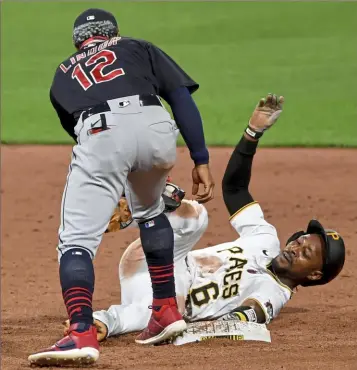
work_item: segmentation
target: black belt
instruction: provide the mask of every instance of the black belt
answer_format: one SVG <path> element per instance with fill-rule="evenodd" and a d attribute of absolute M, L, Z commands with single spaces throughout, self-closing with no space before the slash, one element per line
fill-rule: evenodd
<path fill-rule="evenodd" d="M 109 104 L 105 102 L 94 106 L 83 112 L 82 119 L 83 121 L 89 117 L 95 114 L 98 114 L 111 111 Z M 139 99 L 141 107 L 142 106 L 151 106 L 155 105 L 158 106 L 162 106 L 162 104 L 160 100 L 156 95 L 148 94 L 141 94 L 143 95 L 139 95 Z"/>

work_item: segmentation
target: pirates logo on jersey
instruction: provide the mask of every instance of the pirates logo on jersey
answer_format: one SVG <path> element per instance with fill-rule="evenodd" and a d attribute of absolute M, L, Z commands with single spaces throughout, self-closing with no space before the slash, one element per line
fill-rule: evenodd
<path fill-rule="evenodd" d="M 266 302 L 264 303 L 266 304 L 264 304 L 267 309 L 268 317 L 269 315 L 269 320 L 273 319 L 273 307 L 270 301 Z"/>

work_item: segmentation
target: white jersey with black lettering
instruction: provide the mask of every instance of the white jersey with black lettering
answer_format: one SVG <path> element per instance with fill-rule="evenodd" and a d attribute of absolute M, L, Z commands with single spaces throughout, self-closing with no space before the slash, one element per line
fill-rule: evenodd
<path fill-rule="evenodd" d="M 260 305 L 265 314 L 267 323 L 278 314 L 281 309 L 291 297 L 292 292 L 290 288 L 280 282 L 277 278 L 268 268 L 272 259 L 280 253 L 280 244 L 275 227 L 270 224 L 265 220 L 260 206 L 255 202 L 244 207 L 231 217 L 230 223 L 240 236 L 237 240 L 207 248 L 190 252 L 188 255 L 187 260 L 192 279 L 186 310 L 186 317 L 191 321 L 217 318 L 230 312 L 242 304 L 247 299 L 254 300 Z"/>
<path fill-rule="evenodd" d="M 186 321 L 193 321 L 216 319 L 230 312 L 242 304 L 247 299 L 256 300 L 265 312 L 267 324 L 280 310 L 289 299 L 292 292 L 287 286 L 281 284 L 267 268 L 273 258 L 280 252 L 276 229 L 264 220 L 263 213 L 258 203 L 249 204 L 231 217 L 231 224 L 240 236 L 237 240 L 208 248 L 192 251 L 195 244 L 199 241 L 207 226 L 208 216 L 204 206 L 193 201 L 183 201 L 183 206 L 167 216 L 174 230 L 174 242 L 175 280 L 177 299 L 180 312 L 184 313 Z M 151 310 L 147 308 L 152 302 L 152 290 L 149 272 L 139 238 L 131 244 L 122 256 L 119 267 L 119 273 L 121 288 L 121 305 L 112 305 L 108 310 L 94 311 L 94 317 L 107 325 L 109 336 L 144 330 L 150 318 Z"/>

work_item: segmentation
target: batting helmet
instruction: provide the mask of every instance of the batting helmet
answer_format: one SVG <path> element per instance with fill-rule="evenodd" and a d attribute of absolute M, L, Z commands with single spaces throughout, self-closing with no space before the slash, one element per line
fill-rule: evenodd
<path fill-rule="evenodd" d="M 118 24 L 113 14 L 104 10 L 100 9 L 91 8 L 81 13 L 76 19 L 74 23 L 73 32 L 72 39 L 73 37 L 73 42 L 76 48 L 80 48 L 81 44 L 85 41 L 93 37 L 98 36 L 109 38 L 113 37 L 117 35 L 119 31 Z"/>
<path fill-rule="evenodd" d="M 343 239 L 340 234 L 333 230 L 324 229 L 322 225 L 317 220 L 313 219 L 309 222 L 306 232 L 302 231 L 295 233 L 288 239 L 287 244 L 303 235 L 310 234 L 318 234 L 323 238 L 324 242 L 322 277 L 320 280 L 309 281 L 300 285 L 305 286 L 323 285 L 334 279 L 339 274 L 343 267 L 345 260 L 345 245 Z"/>

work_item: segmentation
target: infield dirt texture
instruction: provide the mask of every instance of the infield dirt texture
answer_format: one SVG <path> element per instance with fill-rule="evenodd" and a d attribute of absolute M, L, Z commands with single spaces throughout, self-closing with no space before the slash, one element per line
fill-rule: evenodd
<path fill-rule="evenodd" d="M 278 124 L 262 138 L 263 146 L 357 146 L 356 113 L 357 3 L 195 3 L 49 2 L 2 2 L 1 37 L 1 124 L 2 143 L 41 144 L 47 145 L 1 145 L 1 368 L 7 370 L 28 369 L 27 357 L 32 352 L 52 344 L 62 336 L 61 323 L 66 317 L 59 284 L 56 246 L 61 197 L 71 156 L 71 145 L 49 146 L 55 143 L 70 143 L 49 103 L 48 92 L 56 66 L 72 52 L 71 31 L 74 18 L 87 7 L 103 7 L 113 12 L 118 18 L 123 34 L 150 40 L 172 55 L 202 86 L 194 97 L 202 113 L 207 140 L 210 145 L 223 145 L 227 148 L 210 147 L 212 167 L 216 182 L 216 198 L 207 205 L 210 217 L 209 227 L 197 249 L 237 238 L 229 224 L 221 193 L 220 182 L 233 145 L 238 141 L 257 100 L 268 92 L 286 95 L 286 106 Z M 270 327 L 272 344 L 218 340 L 183 346 L 142 347 L 134 343 L 134 335 L 111 338 L 102 345 L 101 356 L 95 369 L 127 369 L 154 370 L 158 369 L 257 370 L 355 370 L 357 366 L 357 279 L 356 275 L 357 255 L 357 149 L 281 149 L 258 149 L 253 168 L 251 190 L 254 197 L 262 206 L 267 220 L 276 226 L 283 244 L 292 232 L 305 228 L 310 218 L 317 217 L 327 228 L 335 228 L 344 236 L 347 250 L 345 267 L 338 278 L 325 287 L 300 288 Z M 94 310 L 120 303 L 120 287 L 118 279 L 118 263 L 125 249 L 138 235 L 137 231 L 129 230 L 105 236 L 95 261 L 96 275 Z M 182 186 L 190 197 L 192 164 L 186 149 L 179 147 L 177 164 L 172 173 L 173 181 Z"/>
<path fill-rule="evenodd" d="M 276 226 L 283 244 L 292 232 L 305 228 L 310 218 L 317 217 L 328 227 L 334 227 L 344 235 L 347 248 L 346 264 L 340 276 L 325 287 L 301 288 L 270 326 L 272 344 L 218 340 L 179 347 L 166 346 L 145 348 L 135 344 L 133 335 L 109 339 L 102 347 L 101 357 L 96 369 L 186 369 L 295 370 L 299 369 L 324 370 L 356 369 L 357 315 L 356 277 L 357 251 L 356 213 L 357 195 L 355 189 L 356 151 L 351 149 L 263 149 L 256 154 L 251 187 L 253 196 L 261 203 L 268 221 Z M 2 312 L 2 369 L 23 369 L 27 364 L 28 353 L 54 343 L 61 335 L 61 323 L 66 317 L 59 285 L 56 247 L 61 195 L 71 151 L 70 147 L 49 147 L 13 146 L 2 149 L 2 228 L 1 237 L 2 253 L 1 292 Z M 94 296 L 94 309 L 101 309 L 120 302 L 120 288 L 118 280 L 118 262 L 125 249 L 138 233 L 128 230 L 105 236 L 95 261 L 96 275 L 96 288 Z M 217 183 L 216 198 L 207 205 L 210 216 L 209 226 L 198 248 L 236 239 L 235 234 L 229 224 L 220 189 L 219 183 L 231 149 L 211 149 L 212 165 Z M 188 154 L 184 149 L 179 149 L 178 163 L 172 174 L 174 180 L 190 193 L 190 175 L 191 165 Z"/>

